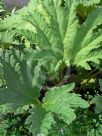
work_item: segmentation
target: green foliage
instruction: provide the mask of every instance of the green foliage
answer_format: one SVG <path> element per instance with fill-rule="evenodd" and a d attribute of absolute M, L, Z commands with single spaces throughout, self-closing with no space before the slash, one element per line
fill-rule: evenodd
<path fill-rule="evenodd" d="M 12 51 L 12 54 L 15 53 L 12 56 L 11 54 L 6 52 L 4 57 L 2 60 L 1 58 L 3 66 L 5 67 L 4 70 L 5 75 L 4 75 L 6 82 L 7 87 L 6 88 L 1 90 L 2 91 L 0 97 L 0 104 L 4 104 L 10 102 L 8 103 L 13 103 L 14 107 L 21 106 L 28 104 L 33 104 L 36 106 L 37 106 L 34 110 L 34 115 L 30 116 L 30 117 L 27 122 L 32 121 L 32 126 L 30 132 L 32 132 L 34 136 L 35 135 L 39 133 L 44 133 L 42 134 L 46 135 L 49 128 L 50 128 L 51 124 L 54 120 L 53 119 L 52 113 L 54 113 L 58 114 L 59 118 L 63 119 L 68 124 L 69 124 L 76 118 L 73 107 L 74 108 L 75 108 L 79 107 L 84 108 L 88 107 L 88 103 L 86 101 L 82 100 L 78 94 L 71 93 L 67 93 L 70 92 L 74 88 L 73 84 L 67 85 L 60 87 L 56 88 L 52 88 L 52 90 L 49 90 L 45 97 L 42 104 L 41 104 L 38 102 L 37 102 L 39 90 L 37 90 L 36 83 L 33 89 L 31 88 L 32 84 L 29 83 L 27 79 L 28 79 L 26 74 L 23 68 L 25 63 L 23 63 L 23 55 L 18 52 Z M 10 81 L 13 81 L 14 87 L 12 86 Z M 14 58 L 16 58 L 16 59 L 19 63 L 16 62 L 16 65 Z M 21 60 L 21 64 L 19 58 L 22 58 Z M 26 91 L 29 89 L 31 92 Z M 35 120 L 32 120 L 32 116 L 33 118 Z M 7 96 L 10 94 L 10 97 Z M 19 71 L 23 69 L 23 71 Z M 63 108 L 61 108 L 62 106 L 63 104 Z M 36 129 L 35 127 L 35 123 L 36 125 Z M 7 75 L 11 74 L 10 75 L 10 76 Z M 65 111 L 65 112 L 62 111 L 66 110 Z M 17 57 L 16 55 L 17 52 Z M 33 129 L 34 128 L 35 128 L 35 130 Z M 9 62 L 9 66 L 8 64 Z M 26 85 L 27 83 L 27 87 Z M 34 93 L 33 91 L 34 89 Z"/>
<path fill-rule="evenodd" d="M 47 110 L 58 114 L 61 119 L 68 124 L 70 124 L 76 117 L 75 112 L 74 114 L 74 109 L 72 108 L 78 108 L 76 107 L 84 108 L 88 107 L 88 103 L 86 101 L 82 100 L 78 94 L 70 93 L 68 92 L 72 91 L 72 90 L 74 87 L 74 85 L 72 84 L 68 85 L 62 86 L 61 87 L 53 88 L 47 92 L 45 97 L 43 107 Z M 63 107 L 61 106 L 64 105 Z M 53 102 L 52 100 L 53 98 Z"/>
<path fill-rule="evenodd" d="M 66 124 L 61 120 L 58 120 L 56 117 L 56 123 L 52 126 L 52 130 L 49 134 L 48 136 L 63 136 L 61 135 L 68 136 L 101 136 L 102 134 L 101 128 L 102 126 L 101 121 L 102 123 L 102 116 L 96 115 L 93 113 L 85 111 L 79 110 L 77 112 L 77 117 L 75 121 L 72 121 L 74 122 L 69 125 L 69 126 Z"/>
<path fill-rule="evenodd" d="M 18 32 L 20 34 L 26 38 L 30 43 L 37 43 L 37 45 L 42 51 L 44 50 L 48 50 L 53 52 L 53 54 L 57 60 L 57 61 L 61 60 L 68 63 L 69 62 L 74 65 L 83 67 L 86 69 L 90 69 L 88 62 L 93 62 L 99 64 L 99 60 L 101 59 L 101 50 L 100 50 L 102 38 L 102 32 L 98 27 L 102 22 L 102 16 L 101 11 L 102 13 L 102 8 L 98 8 L 93 11 L 87 18 L 85 22 L 79 26 L 78 21 L 76 14 L 77 5 L 81 3 L 82 2 L 72 1 L 65 1 L 65 7 L 61 7 L 61 1 L 59 1 L 47 0 L 46 2 L 42 1 L 39 2 L 39 3 L 35 1 L 30 3 L 29 6 L 24 8 L 11 17 L 9 17 L 3 21 L 1 23 L 1 27 L 6 28 L 13 29 L 15 28 Z M 26 25 L 24 28 L 22 25 L 18 28 L 19 24 L 23 24 L 26 23 Z M 29 29 L 25 27 L 28 25 Z M 98 30 L 94 32 L 95 28 L 96 29 Z"/>
<path fill-rule="evenodd" d="M 78 94 L 83 87 L 83 83 L 88 84 L 89 86 L 89 82 L 95 76 L 94 83 L 96 83 L 97 78 L 94 74 L 90 80 L 90 76 L 89 69 L 93 73 L 93 67 L 98 68 L 100 64 L 102 57 L 102 27 L 101 29 L 102 21 L 102 9 L 95 5 L 100 2 L 99 0 L 93 1 L 83 0 L 85 1 L 77 0 L 64 0 L 66 1 L 58 0 L 48 0 L 44 1 L 40 0 L 31 1 L 28 6 L 8 15 L 0 21 L 0 79 L 4 83 L 0 85 L 0 105 L 3 105 L 4 111 L 0 110 L 2 114 L 10 112 L 18 112 L 17 109 L 22 107 L 26 105 L 32 105 L 30 110 L 28 112 L 29 114 L 26 118 L 25 124 L 28 128 L 30 133 L 34 136 L 41 135 L 47 136 L 52 125 L 54 125 L 56 120 L 55 117 L 56 117 L 66 124 L 70 126 L 74 130 L 73 122 L 77 119 L 77 114 L 76 110 L 89 107 L 89 103 L 91 104 L 95 103 L 96 107 L 95 111 L 99 114 L 101 111 L 100 107 L 102 98 L 98 95 L 94 94 L 94 99 L 90 102 L 90 99 L 84 100 L 84 95 Z M 86 18 L 83 23 L 80 20 L 78 15 L 78 9 L 81 5 L 84 7 L 92 6 L 92 10 L 86 15 L 85 13 Z M 69 68 L 70 66 L 75 68 L 78 74 L 75 75 L 75 79 L 70 75 L 70 80 L 65 83 L 60 82 L 67 77 L 65 77 L 64 72 L 65 68 Z M 94 134 L 94 130 L 90 129 L 85 135 L 90 136 Z M 21 135 L 18 131 L 13 131 L 12 135 Z M 8 104 L 7 103 L 11 104 L 11 107 L 7 109 L 4 104 Z M 45 93 L 40 100 L 40 98 L 42 89 Z M 77 77 L 78 81 L 80 88 L 76 87 L 79 85 L 75 82 Z M 101 135 L 101 126 L 99 123 L 99 132 Z M 48 83 L 48 79 L 51 83 L 53 82 L 52 87 Z M 11 122 L 9 121 L 2 126 L 8 125 Z M 88 72 L 88 77 L 82 76 Z M 75 133 L 71 132 L 67 135 L 74 135 Z M 80 123 L 79 119 L 76 127 Z M 100 87 L 101 85 L 101 79 L 100 81 Z M 11 124 L 8 126 L 12 126 L 12 122 Z M 6 127 L 1 129 L 6 129 Z"/>
<path fill-rule="evenodd" d="M 102 95 L 101 97 L 98 93 L 97 96 L 96 94 L 92 101 L 92 103 L 96 104 L 95 105 L 95 112 L 99 114 L 100 113 L 102 113 Z M 99 80 L 100 88 L 101 93 L 102 91 L 102 80 Z"/>
<path fill-rule="evenodd" d="M 102 105 L 101 107 L 102 103 L 102 96 L 96 95 L 94 99 L 93 98 L 93 103 L 97 104 L 96 105 L 95 110 L 96 113 L 102 113 Z"/>
<path fill-rule="evenodd" d="M 35 136 L 39 134 L 42 135 L 47 135 L 48 133 L 48 131 L 51 127 L 51 125 L 54 121 L 53 117 L 51 113 L 47 112 L 41 107 L 37 107 L 33 110 L 32 111 L 31 115 L 27 118 L 26 123 L 26 124 L 30 124 L 30 128 L 29 131 L 32 132 L 33 135 Z"/>
<path fill-rule="evenodd" d="M 6 10 L 3 9 L 3 5 L 2 0 L 0 0 L 0 13 L 1 13 Z"/>
<path fill-rule="evenodd" d="M 86 110 L 85 111 L 81 110 L 79 110 L 76 112 L 77 116 L 76 120 L 72 122 L 69 126 L 61 120 L 60 120 L 56 117 L 55 116 L 55 121 L 53 125 L 52 126 L 51 130 L 49 132 L 48 136 L 62 136 L 60 135 L 69 136 L 83 136 L 81 135 L 90 136 L 101 136 L 102 134 L 101 128 L 102 126 L 101 121 L 102 123 L 102 116 L 100 115 L 95 114 Z M 5 135 L 11 136 L 14 135 L 18 136 L 20 135 L 31 136 L 31 134 L 26 130 L 28 130 L 30 126 L 29 126 L 25 120 L 28 117 L 27 121 L 30 121 L 28 122 L 29 124 L 31 119 L 33 120 L 33 115 L 31 115 L 32 117 L 29 118 L 28 115 L 27 111 L 29 108 L 28 109 L 26 105 L 24 108 L 23 106 L 23 111 L 20 107 L 21 112 L 17 112 L 17 111 L 14 113 L 11 112 L 12 113 L 6 114 L 4 119 L 1 123 L 2 127 L 0 127 L 0 131 L 2 132 L 1 136 L 5 133 Z M 32 110 L 31 112 L 30 110 L 29 113 L 33 114 Z M 25 122 L 26 124 L 25 126 L 24 124 Z M 22 122 L 23 119 L 23 123 Z M 10 112 L 10 109 L 9 111 Z"/>
<path fill-rule="evenodd" d="M 28 128 L 26 128 L 30 126 L 28 126 L 23 123 L 22 122 L 22 121 L 25 122 L 27 117 L 30 114 L 27 112 L 29 109 L 29 105 L 25 105 L 24 107 L 20 108 L 19 108 L 16 110 L 13 109 L 12 105 L 8 104 L 0 106 L 0 135 L 2 136 L 6 136 L 6 135 L 10 136 L 14 136 L 14 135 L 16 136 L 23 135 L 27 136 L 25 135 L 29 136 L 27 135 L 31 136 L 30 132 L 29 134 L 27 134 L 28 132 Z"/>
<path fill-rule="evenodd" d="M 35 86 L 37 85 L 33 86 L 32 80 L 31 83 L 27 74 L 26 67 L 26 60 L 24 58 L 24 54 L 21 52 L 20 52 L 17 50 L 6 51 L 1 49 L 0 56 L 1 54 L 0 62 L 2 63 L 4 72 L 4 79 L 5 77 L 7 87 L 3 89 L 0 89 L 1 94 L 0 97 L 0 104 L 4 104 L 8 102 L 10 103 L 14 103 L 16 106 L 25 105 L 31 103 L 35 103 L 33 102 L 38 100 L 34 99 L 39 96 L 39 92 L 40 84 L 41 84 L 39 80 L 39 87 Z M 33 83 L 34 81 L 34 80 L 38 80 L 36 78 L 40 78 L 35 75 L 35 79 L 33 77 Z M 33 64 L 31 64 L 33 68 L 34 67 Z M 9 95 L 10 93 L 10 97 Z"/>

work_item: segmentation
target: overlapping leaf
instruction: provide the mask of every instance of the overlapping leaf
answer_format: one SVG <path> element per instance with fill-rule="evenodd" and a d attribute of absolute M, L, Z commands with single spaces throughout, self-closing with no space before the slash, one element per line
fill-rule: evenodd
<path fill-rule="evenodd" d="M 6 19 L 1 23 L 3 27 L 7 27 L 7 21 L 9 22 L 8 27 L 11 28 L 15 28 L 19 34 L 26 37 L 29 42 L 31 43 L 35 43 L 42 51 L 45 50 L 53 51 L 52 56 L 54 56 L 59 62 L 59 60 L 68 61 L 72 64 L 83 67 L 86 69 L 91 69 L 87 62 L 93 62 L 99 64 L 101 58 L 102 59 L 101 55 L 101 51 L 97 50 L 101 46 L 102 36 L 102 31 L 98 30 L 100 25 L 102 24 L 102 8 L 99 8 L 95 10 L 88 16 L 86 20 L 81 26 L 78 24 L 78 20 L 76 16 L 76 9 L 79 3 L 85 4 L 83 3 L 85 2 L 72 0 L 70 1 L 66 0 L 64 6 L 61 5 L 61 0 L 48 0 L 44 1 L 32 1 L 29 5 L 29 6 L 25 8 L 18 12 L 10 18 L 10 17 Z M 90 5 L 96 2 L 86 1 L 86 3 Z M 100 1 L 96 1 L 97 4 Z M 10 26 L 10 21 L 12 22 Z M 22 25 L 18 24 L 23 24 L 23 27 Z"/>
<path fill-rule="evenodd" d="M 25 105 L 27 104 L 36 102 L 37 99 L 39 95 L 39 91 L 42 81 L 39 77 L 40 77 L 39 73 L 40 71 L 40 67 L 41 66 L 37 65 L 37 70 L 35 63 L 26 63 L 30 60 L 25 60 L 24 58 L 24 54 L 21 52 L 17 50 L 13 50 L 7 51 L 1 49 L 0 52 L 0 61 L 3 67 L 4 73 L 4 78 L 6 82 L 6 86 L 4 89 L 0 89 L 0 104 L 11 103 L 12 103 L 18 106 L 21 105 Z M 34 68 L 36 71 L 36 75 L 34 75 Z M 30 77 L 30 75 L 31 73 L 32 77 Z M 30 66 L 30 70 L 29 68 Z M 38 75 L 37 73 L 38 71 Z"/>
<path fill-rule="evenodd" d="M 72 93 L 71 92 L 74 88 L 74 84 L 70 84 L 68 85 L 67 85 L 59 87 L 55 87 L 51 89 L 47 92 L 44 100 L 43 107 L 48 111 L 53 112 L 58 114 L 60 118 L 61 118 L 68 124 L 70 124 L 76 117 L 75 113 L 74 112 L 75 108 L 79 107 L 84 108 L 88 107 L 88 103 L 84 100 L 83 101 L 80 97 L 80 95 Z"/>
<path fill-rule="evenodd" d="M 57 114 L 59 118 L 66 122 L 68 124 L 70 124 L 74 119 L 75 121 L 76 116 L 74 112 L 76 108 L 80 107 L 81 108 L 86 108 L 88 107 L 88 103 L 85 100 L 81 99 L 80 95 L 72 93 L 71 91 L 74 89 L 74 84 L 70 84 L 60 87 L 55 87 L 49 90 L 46 94 L 42 105 L 40 104 L 35 107 L 33 111 L 31 109 L 31 113 L 32 113 L 28 118 L 26 122 L 26 124 L 31 124 L 30 131 L 31 132 L 32 132 L 34 136 L 38 134 L 41 134 L 45 136 L 48 134 L 48 130 L 51 128 L 51 124 L 55 123 L 54 122 L 54 114 Z"/>

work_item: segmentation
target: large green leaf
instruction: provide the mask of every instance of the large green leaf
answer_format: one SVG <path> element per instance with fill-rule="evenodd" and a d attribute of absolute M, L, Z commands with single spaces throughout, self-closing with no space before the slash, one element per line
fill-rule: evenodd
<path fill-rule="evenodd" d="M 82 107 L 80 108 L 84 108 L 88 107 L 88 103 L 85 100 L 81 99 L 80 95 L 73 93 L 70 92 L 74 89 L 74 84 L 67 84 L 69 85 L 65 85 L 60 87 L 55 87 L 51 89 L 47 92 L 43 101 L 44 103 L 43 102 L 43 107 L 48 111 L 50 111 L 58 114 L 60 118 L 61 118 L 68 124 L 70 124 L 76 117 L 75 113 L 74 112 L 75 108 Z"/>
<path fill-rule="evenodd" d="M 6 87 L 1 89 L 0 90 L 0 104 L 11 103 L 12 103 L 18 106 L 20 105 L 24 105 L 34 103 L 32 104 L 36 103 L 37 99 L 39 95 L 39 91 L 42 83 L 43 82 L 40 78 L 40 74 L 41 70 L 40 69 L 41 67 L 38 63 L 37 67 L 34 62 L 30 63 L 28 62 L 31 60 L 27 59 L 29 60 L 24 59 L 25 57 L 25 55 L 21 52 L 17 50 L 13 50 L 7 51 L 1 49 L 0 52 L 0 61 L 3 67 L 4 73 L 4 78 L 6 82 Z M 30 73 L 33 76 L 31 77 L 30 78 Z"/>
<path fill-rule="evenodd" d="M 95 1 L 91 1 L 84 0 L 86 1 L 65 0 L 64 6 L 62 6 L 62 1 L 60 0 L 53 0 L 39 1 L 35 0 L 34 2 L 33 0 L 29 3 L 28 7 L 26 7 L 20 10 L 10 17 L 9 17 L 1 22 L 1 26 L 0 28 L 13 29 L 11 28 L 16 29 L 16 32 L 23 36 L 31 43 L 36 44 L 39 48 L 39 50 L 46 51 L 44 50 L 51 52 L 53 57 L 55 57 L 57 62 L 53 62 L 55 67 L 55 64 L 59 62 L 60 60 L 70 62 L 70 64 L 83 67 L 86 69 L 90 69 L 88 62 L 93 62 L 98 64 L 100 63 L 100 59 L 102 59 L 101 54 L 101 50 L 96 49 L 100 49 L 102 40 L 102 31 L 100 30 L 99 29 L 102 23 L 102 8 L 95 8 L 93 12 L 89 14 L 87 18 L 84 23 L 80 25 L 78 21 L 78 19 L 76 15 L 77 11 L 77 6 L 81 4 L 82 4 L 86 6 L 95 4 L 99 3 L 99 0 Z"/>
<path fill-rule="evenodd" d="M 75 42 L 76 46 L 76 47 L 74 46 L 75 51 L 74 54 L 75 52 L 74 64 L 79 65 L 86 68 L 87 69 L 89 69 L 89 67 L 87 63 L 88 62 L 93 61 L 91 62 L 99 63 L 99 59 L 102 59 L 100 53 L 101 55 L 101 50 L 99 50 L 97 51 L 98 48 L 100 48 L 102 39 L 102 30 L 98 30 L 98 26 L 102 24 L 102 9 L 100 8 L 101 9 L 97 9 L 91 14 L 90 14 L 86 20 L 86 22 L 82 24 L 79 30 L 78 29 L 78 34 L 77 34 Z M 97 29 L 97 30 L 95 33 L 94 30 Z"/>
<path fill-rule="evenodd" d="M 27 119 L 26 124 L 30 124 L 30 132 L 32 132 L 34 136 L 38 135 L 36 134 L 41 134 L 45 136 L 48 134 L 48 130 L 51 128 L 51 124 L 55 123 L 54 122 L 54 115 L 57 114 L 60 119 L 61 119 L 68 124 L 72 123 L 72 121 L 76 119 L 75 109 L 79 107 L 82 108 L 87 108 L 88 106 L 88 102 L 84 101 L 86 100 L 81 99 L 80 95 L 71 92 L 74 88 L 74 84 L 68 84 L 70 85 L 65 85 L 61 87 L 55 87 L 50 89 L 46 94 L 42 104 L 36 105 L 36 107 L 30 111 L 31 113 L 31 114 Z"/>

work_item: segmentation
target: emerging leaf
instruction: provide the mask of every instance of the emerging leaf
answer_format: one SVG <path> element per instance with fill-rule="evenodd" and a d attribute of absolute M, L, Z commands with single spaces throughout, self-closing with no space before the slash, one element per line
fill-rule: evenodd
<path fill-rule="evenodd" d="M 80 95 L 72 93 L 71 92 L 74 88 L 74 84 L 68 84 L 70 85 L 66 85 L 59 87 L 55 87 L 51 89 L 47 92 L 45 97 L 43 101 L 44 103 L 43 102 L 43 107 L 48 111 L 50 111 L 54 113 L 57 113 L 61 119 L 62 118 L 67 124 L 70 124 L 76 117 L 75 113 L 74 112 L 75 108 L 82 107 L 80 108 L 84 108 L 88 107 L 88 103 L 84 100 L 81 99 Z"/>

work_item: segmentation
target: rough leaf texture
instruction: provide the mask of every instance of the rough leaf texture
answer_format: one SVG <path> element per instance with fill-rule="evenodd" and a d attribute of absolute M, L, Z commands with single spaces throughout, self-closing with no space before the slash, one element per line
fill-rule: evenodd
<path fill-rule="evenodd" d="M 18 50 L 5 51 L 1 49 L 0 52 L 0 63 L 2 64 L 4 73 L 4 78 L 6 82 L 6 86 L 4 89 L 0 89 L 0 104 L 11 103 L 16 104 L 14 105 L 20 106 L 36 102 L 37 98 L 39 95 L 39 89 L 41 84 L 40 83 L 39 76 L 37 76 L 38 69 L 36 72 L 36 76 L 34 76 L 33 69 L 30 69 L 32 73 L 33 78 L 30 81 L 29 75 L 27 73 L 27 62 L 25 62 L 30 60 L 24 60 L 24 55 L 23 53 L 18 51 Z M 39 87 L 37 86 L 36 81 L 39 80 Z M 30 65 L 34 68 L 34 64 L 31 63 Z M 35 70 L 36 70 L 36 66 L 35 65 Z M 34 84 L 35 82 L 35 86 Z"/>
<path fill-rule="evenodd" d="M 71 65 L 72 64 L 78 66 L 84 67 L 84 68 L 89 70 L 90 68 L 88 62 L 93 62 L 98 64 L 100 63 L 100 59 L 102 59 L 101 55 L 102 51 L 100 50 L 102 43 L 101 45 L 102 39 L 102 31 L 99 27 L 102 23 L 102 8 L 95 9 L 87 18 L 83 24 L 79 25 L 77 16 L 76 15 L 76 11 L 77 5 L 81 3 L 84 4 L 84 2 L 80 1 L 70 0 L 72 1 L 66 0 L 64 6 L 61 5 L 61 0 L 51 0 L 41 1 L 37 2 L 36 0 L 30 2 L 28 7 L 26 7 L 11 17 L 9 17 L 3 21 L 1 23 L 1 28 L 3 27 L 2 26 L 7 28 L 8 27 L 12 29 L 12 27 L 16 29 L 20 35 L 27 37 L 25 38 L 31 43 L 36 43 L 38 47 L 42 50 L 45 50 L 53 52 L 52 55 L 56 58 L 54 63 L 56 64 L 59 60 L 66 61 L 64 62 L 69 61 Z M 85 3 L 90 5 L 96 2 L 86 1 L 87 2 Z M 20 27 L 17 27 L 22 23 L 27 25 L 20 25 Z M 100 1 L 96 1 L 97 4 Z"/>

